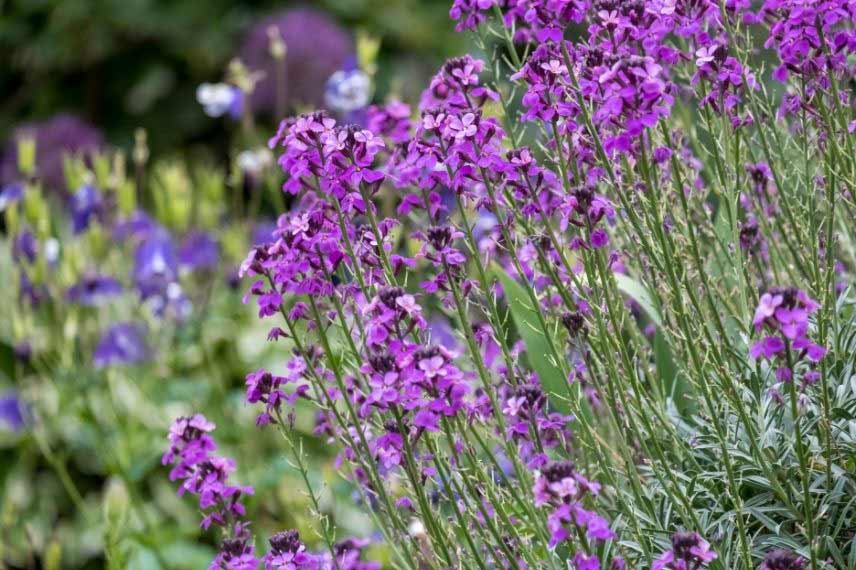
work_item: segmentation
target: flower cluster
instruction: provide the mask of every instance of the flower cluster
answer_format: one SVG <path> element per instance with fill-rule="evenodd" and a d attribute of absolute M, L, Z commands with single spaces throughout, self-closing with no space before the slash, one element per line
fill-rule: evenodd
<path fill-rule="evenodd" d="M 584 530 L 587 537 L 592 540 L 605 541 L 615 537 L 615 533 L 611 530 L 608 522 L 595 512 L 585 509 L 584 502 L 586 498 L 595 497 L 600 493 L 600 484 L 588 480 L 576 471 L 574 463 L 570 461 L 550 461 L 538 471 L 533 490 L 536 506 L 550 506 L 551 510 L 547 523 L 551 534 L 550 544 L 553 546 L 572 537 L 574 527 Z"/>
<path fill-rule="evenodd" d="M 781 382 L 790 382 L 794 380 L 797 364 L 805 358 L 812 364 L 819 362 L 826 354 L 826 348 L 816 344 L 809 338 L 809 316 L 819 308 L 818 303 L 810 298 L 805 292 L 795 288 L 772 288 L 761 297 L 753 319 L 753 324 L 758 332 L 764 332 L 765 336 L 751 346 L 750 355 L 756 359 L 763 357 L 776 363 L 776 377 Z M 803 374 L 802 379 L 805 384 L 814 384 L 820 377 L 819 373 L 813 368 Z"/>
<path fill-rule="evenodd" d="M 700 569 L 704 564 L 717 558 L 717 554 L 710 549 L 710 544 L 697 533 L 693 532 L 678 532 L 671 537 L 672 548 L 661 555 L 653 564 L 652 570 L 687 570 Z"/>

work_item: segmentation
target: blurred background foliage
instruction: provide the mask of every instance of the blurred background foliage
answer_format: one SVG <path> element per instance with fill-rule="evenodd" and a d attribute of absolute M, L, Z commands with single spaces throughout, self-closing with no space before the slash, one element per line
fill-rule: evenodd
<path fill-rule="evenodd" d="M 165 152 L 210 150 L 226 138 L 224 123 L 207 119 L 193 96 L 199 83 L 220 81 L 229 61 L 235 57 L 255 24 L 264 18 L 294 8 L 309 7 L 328 11 L 346 31 L 362 30 L 381 40 L 377 82 L 378 100 L 391 91 L 413 99 L 443 58 L 464 51 L 464 37 L 455 34 L 448 20 L 448 2 L 444 0 L 315 0 L 311 2 L 274 1 L 194 0 L 0 0 L 0 138 L 6 140 L 17 125 L 63 112 L 73 113 L 102 129 L 108 143 L 130 149 L 136 127 L 147 129 L 153 154 L 161 157 Z"/>

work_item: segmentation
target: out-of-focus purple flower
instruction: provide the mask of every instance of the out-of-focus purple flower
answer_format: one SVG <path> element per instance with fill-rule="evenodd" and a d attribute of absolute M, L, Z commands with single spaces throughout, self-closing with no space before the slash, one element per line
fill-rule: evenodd
<path fill-rule="evenodd" d="M 224 83 L 210 84 L 212 83 L 203 83 L 198 86 L 196 93 L 196 97 L 198 102 L 203 108 L 206 115 L 213 118 L 218 118 L 228 113 L 232 119 L 239 119 L 243 111 L 243 102 L 244 98 L 243 93 L 238 87 Z"/>
<path fill-rule="evenodd" d="M 274 15 L 255 24 L 248 34 L 240 51 L 240 57 L 250 70 L 264 72 L 264 76 L 256 85 L 250 99 L 253 111 L 272 114 L 277 108 L 277 76 L 283 76 L 282 104 L 292 108 L 298 104 L 323 105 L 326 80 L 336 71 L 342 69 L 354 50 L 352 40 L 345 30 L 321 10 L 310 8 L 295 8 Z M 270 42 L 268 29 L 275 26 L 287 49 L 283 68 L 277 70 L 277 62 L 270 53 Z"/>
<path fill-rule="evenodd" d="M 8 392 L 0 398 L 0 426 L 4 426 L 8 429 L 15 432 L 19 431 L 24 425 L 24 408 L 17 393 L 15 392 Z"/>
<path fill-rule="evenodd" d="M 120 220 L 114 225 L 113 232 L 113 236 L 116 240 L 123 241 L 127 239 L 143 239 L 149 235 L 159 230 L 159 226 L 148 214 L 138 209 L 126 218 Z"/>
<path fill-rule="evenodd" d="M 358 68 L 353 70 L 339 70 L 332 74 L 325 84 L 325 103 L 329 109 L 341 114 L 347 114 L 365 108 L 371 99 L 372 91 L 372 85 L 370 77 Z"/>
<path fill-rule="evenodd" d="M 178 251 L 178 261 L 181 267 L 186 268 L 192 271 L 200 269 L 215 269 L 219 260 L 219 244 L 211 235 L 205 232 L 195 231 L 186 236 Z"/>
<path fill-rule="evenodd" d="M 11 204 L 20 201 L 23 196 L 24 190 L 24 185 L 17 182 L 13 182 L 3 186 L 0 190 L 0 212 L 3 212 Z"/>
<path fill-rule="evenodd" d="M 103 206 L 102 198 L 100 193 L 93 185 L 87 184 L 78 189 L 72 196 L 70 200 L 70 205 L 73 233 L 78 234 L 87 229 L 93 218 L 97 218 L 101 214 Z"/>
<path fill-rule="evenodd" d="M 395 144 L 402 144 L 409 140 L 412 126 L 410 106 L 399 101 L 393 101 L 383 106 L 371 106 L 367 113 L 367 128 L 378 135 L 388 139 Z"/>
<path fill-rule="evenodd" d="M 63 165 L 63 156 L 67 154 L 81 154 L 86 157 L 90 156 L 104 145 L 102 134 L 98 130 L 75 116 L 66 114 L 58 114 L 44 121 L 27 124 L 18 128 L 6 146 L 0 168 L 0 180 L 7 182 L 15 181 L 19 176 L 17 169 L 17 149 L 18 141 L 25 137 L 32 137 L 36 144 L 36 153 L 37 175 L 49 191 L 64 192 L 66 187 Z"/>
<path fill-rule="evenodd" d="M 38 242 L 34 234 L 28 229 L 22 229 L 14 238 L 12 242 L 12 259 L 17 263 L 27 262 L 32 264 L 36 259 L 38 251 Z"/>
<path fill-rule="evenodd" d="M 664 553 L 653 563 L 652 570 L 686 570 L 690 568 L 697 569 L 702 567 L 702 565 L 717 558 L 717 554 L 710 549 L 710 544 L 697 533 L 693 532 L 678 532 L 671 537 L 672 548 Z"/>
<path fill-rule="evenodd" d="M 87 306 L 97 306 L 102 304 L 108 299 L 117 296 L 122 293 L 122 288 L 119 282 L 111 277 L 94 274 L 87 274 L 79 282 L 68 289 L 67 294 L 68 300 L 72 302 Z"/>
<path fill-rule="evenodd" d="M 139 324 L 127 322 L 121 322 L 113 325 L 103 333 L 94 352 L 93 359 L 94 367 L 99 368 L 114 365 L 136 364 L 147 359 L 149 355 L 149 350 L 146 344 L 144 328 Z"/>
<path fill-rule="evenodd" d="M 178 274 L 178 260 L 172 238 L 165 230 L 159 230 L 146 237 L 138 246 L 135 255 L 135 263 L 133 271 L 133 278 L 142 298 L 147 299 L 156 295 L 165 295 L 168 286 L 176 281 Z"/>
<path fill-rule="evenodd" d="M 791 551 L 783 549 L 777 549 L 766 554 L 759 570 L 804 570 L 807 561 Z"/>

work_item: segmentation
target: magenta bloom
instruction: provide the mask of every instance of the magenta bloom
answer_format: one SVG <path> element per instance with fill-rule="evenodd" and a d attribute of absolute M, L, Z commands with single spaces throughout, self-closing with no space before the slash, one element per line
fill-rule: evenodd
<path fill-rule="evenodd" d="M 717 558 L 717 554 L 710 549 L 710 544 L 697 533 L 693 532 L 677 532 L 672 537 L 672 549 L 665 552 L 653 563 L 652 570 L 688 570 L 701 568 L 704 564 Z"/>

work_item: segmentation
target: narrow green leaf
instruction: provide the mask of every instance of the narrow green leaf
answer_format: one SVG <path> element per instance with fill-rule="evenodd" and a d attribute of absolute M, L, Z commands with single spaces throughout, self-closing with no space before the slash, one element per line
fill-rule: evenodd
<path fill-rule="evenodd" d="M 568 390 L 567 383 L 558 365 L 551 356 L 548 342 L 540 326 L 537 314 L 538 307 L 533 307 L 530 299 L 522 285 L 500 268 L 494 267 L 493 272 L 502 285 L 515 326 L 526 347 L 527 360 L 530 366 L 538 375 L 544 389 L 550 398 L 551 404 L 559 411 L 566 414 L 570 412 L 571 408 L 567 399 Z"/>

